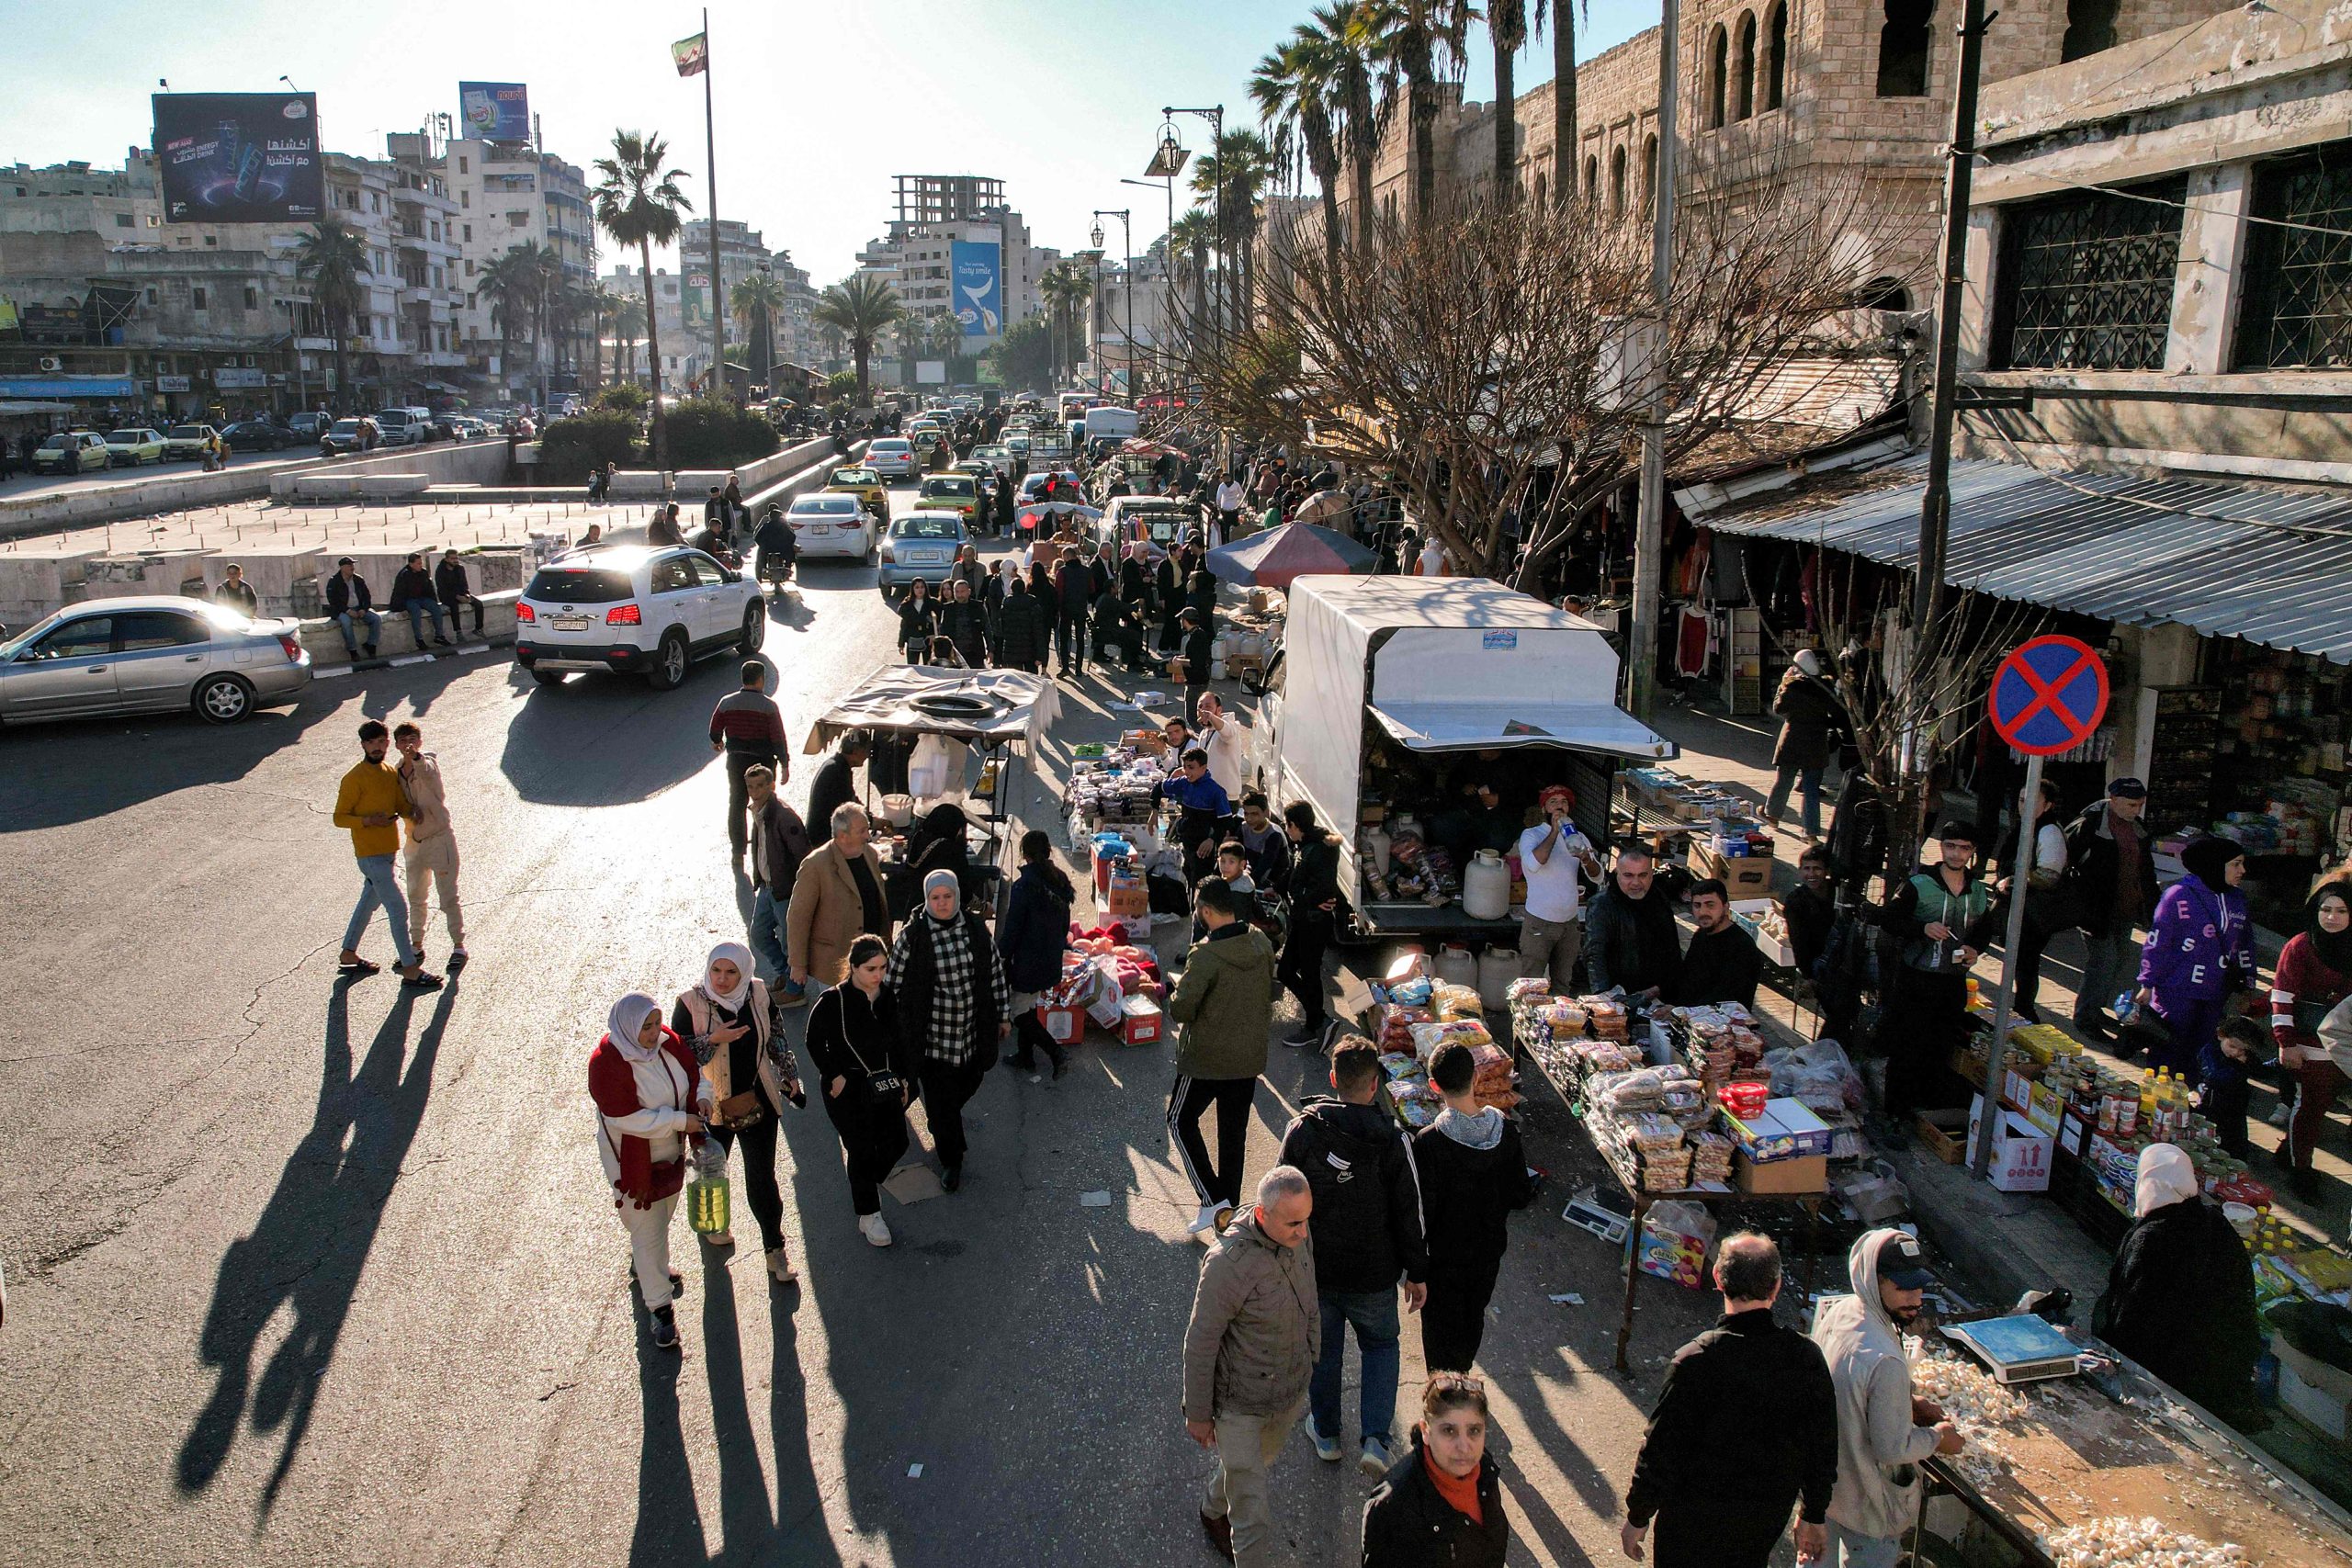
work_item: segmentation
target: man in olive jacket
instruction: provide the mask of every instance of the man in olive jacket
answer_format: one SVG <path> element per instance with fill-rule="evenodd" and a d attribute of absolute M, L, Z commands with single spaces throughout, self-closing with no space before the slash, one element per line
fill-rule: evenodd
<path fill-rule="evenodd" d="M 1182 1349 L 1182 1400 L 1187 1435 L 1217 1456 L 1201 1509 L 1202 1525 L 1212 1545 L 1242 1568 L 1271 1564 L 1281 1556 L 1271 1523 L 1267 1474 L 1304 1407 L 1309 1374 L 1319 1348 L 1320 1325 L 1308 1223 L 1314 1202 L 1306 1177 L 1294 1167 L 1277 1166 L 1261 1179 L 1254 1209 L 1228 1229 L 1203 1263 Z"/>
<path fill-rule="evenodd" d="M 1254 1089 L 1266 1062 L 1273 994 L 1274 955 L 1269 939 L 1239 919 L 1240 900 L 1222 880 L 1203 881 L 1195 896 L 1198 917 L 1208 934 L 1192 948 L 1168 1010 L 1178 1028 L 1177 1075 L 1170 1090 L 1166 1118 L 1179 1157 L 1202 1205 L 1189 1230 L 1203 1241 L 1213 1241 L 1238 1204 L 1248 1128 L 1253 1114 Z M 1213 1166 L 1200 1131 L 1201 1119 L 1213 1103 L 1218 1114 L 1218 1151 Z"/>

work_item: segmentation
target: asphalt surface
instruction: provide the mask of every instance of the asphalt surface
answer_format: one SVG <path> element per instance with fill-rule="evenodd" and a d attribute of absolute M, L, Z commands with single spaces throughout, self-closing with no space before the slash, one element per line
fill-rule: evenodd
<path fill-rule="evenodd" d="M 12 1561 L 76 1563 L 1214 1563 L 1195 1519 L 1206 1459 L 1182 1432 L 1177 1354 L 1200 1252 L 1182 1229 L 1193 1208 L 1161 1124 L 1172 1050 L 1087 1043 L 1058 1083 L 997 1071 L 967 1113 L 974 1142 L 962 1193 L 885 1211 L 899 1245 L 876 1251 L 855 1232 L 837 1143 L 821 1113 L 786 1113 L 782 1162 L 797 1287 L 768 1284 L 746 1213 L 732 1258 L 700 1249 L 679 1222 L 684 1359 L 650 1349 L 594 1150 L 583 1066 L 612 999 L 634 987 L 668 998 L 696 976 L 710 945 L 740 936 L 750 891 L 729 873 L 707 710 L 735 681 L 732 660 L 707 661 L 674 693 L 608 679 L 540 691 L 502 657 L 477 656 L 319 682 L 300 705 L 222 731 L 183 719 L 85 724 L 0 736 L 0 984 L 17 1002 L 0 1035 L 0 1241 L 12 1292 L 0 1345 L 0 1536 Z M 1557 1218 L 1589 1158 L 1557 1100 L 1539 1093 L 1525 1125 L 1550 1184 L 1516 1226 L 1484 1353 L 1519 1563 L 1616 1560 L 1614 1509 L 1663 1357 L 1711 1314 L 1710 1300 L 1645 1280 L 1635 1383 L 1610 1373 L 1617 1253 Z M 462 852 L 471 964 L 438 995 L 402 997 L 391 976 L 339 984 L 334 955 L 357 881 L 330 805 L 362 717 L 416 717 L 444 768 Z M 775 615 L 768 642 L 796 745 L 820 707 L 888 657 L 892 620 L 865 568 L 817 565 Z M 1366 1483 L 1352 1464 L 1320 1466 L 1300 1437 L 1274 1472 L 1276 1519 L 1299 1563 L 1352 1564 Z M 1276 1047 L 1250 1140 L 1252 1181 L 1320 1063 Z M 1125 677 L 1070 688 L 1049 754 L 1122 727 Z M 1420 1376 L 1418 1330 L 1408 1319 L 1399 1429 L 1412 1420 Z M 797 756 L 789 796 L 803 800 L 815 760 Z M 449 946 L 435 913 L 426 941 L 435 966 Z M 380 923 L 364 950 L 390 962 Z"/>
<path fill-rule="evenodd" d="M 17 470 L 0 483 L 0 499 L 14 499 L 164 478 L 178 478 L 203 473 L 200 461 L 178 460 L 132 467 L 102 468 L 74 475 L 29 474 L 22 470 L 20 458 Z M 317 457 L 317 444 L 313 440 L 274 452 L 232 452 L 227 459 L 227 468 L 266 467 Z M 86 426 L 102 432 L 108 427 Z"/>

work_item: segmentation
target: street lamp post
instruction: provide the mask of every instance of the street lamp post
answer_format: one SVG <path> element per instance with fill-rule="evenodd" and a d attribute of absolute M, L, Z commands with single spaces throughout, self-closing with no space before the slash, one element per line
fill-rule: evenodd
<path fill-rule="evenodd" d="M 1092 243 L 1099 250 L 1104 238 L 1100 220 L 1104 216 L 1114 216 L 1122 221 L 1125 266 L 1122 284 L 1125 299 L 1124 353 L 1127 370 L 1127 396 L 1133 400 L 1136 389 L 1136 354 L 1133 327 L 1133 300 L 1134 289 L 1131 209 L 1094 209 L 1095 223 L 1091 234 Z"/>
<path fill-rule="evenodd" d="M 1099 396 L 1103 393 L 1102 348 L 1102 311 L 1100 288 L 1100 268 L 1103 253 L 1100 246 L 1102 232 L 1098 224 L 1092 231 L 1096 249 L 1079 253 L 1079 258 L 1087 261 L 1091 269 L 1090 313 L 1092 322 L 1093 333 L 1091 352 L 1096 369 L 1096 391 Z"/>
<path fill-rule="evenodd" d="M 1226 257 L 1225 254 L 1227 238 L 1222 217 L 1222 194 L 1225 172 L 1221 151 L 1223 106 L 1219 104 L 1209 108 L 1187 108 L 1163 107 L 1163 120 L 1171 120 L 1175 114 L 1182 113 L 1208 119 L 1212 126 L 1212 155 L 1217 158 L 1214 195 L 1214 214 L 1220 264 L 1215 291 L 1216 306 L 1215 318 L 1221 325 L 1224 319 Z"/>

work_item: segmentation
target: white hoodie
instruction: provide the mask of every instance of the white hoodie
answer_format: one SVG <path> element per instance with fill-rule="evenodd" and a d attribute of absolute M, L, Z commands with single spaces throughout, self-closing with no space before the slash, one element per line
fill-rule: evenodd
<path fill-rule="evenodd" d="M 1886 1540 L 1899 1537 L 1915 1517 L 1918 1485 L 1916 1476 L 1899 1484 L 1893 1477 L 1898 1467 L 1916 1465 L 1934 1452 L 1939 1438 L 1934 1428 L 1913 1424 L 1911 1375 L 1901 1332 L 1885 1312 L 1880 1294 L 1875 1256 L 1894 1230 L 1874 1229 L 1857 1239 L 1849 1252 L 1849 1266 L 1855 1294 L 1826 1298 L 1818 1306 L 1811 1337 L 1826 1359 L 1836 1387 L 1839 1455 L 1838 1472 L 1827 1515 L 1828 1520 L 1858 1534 Z"/>

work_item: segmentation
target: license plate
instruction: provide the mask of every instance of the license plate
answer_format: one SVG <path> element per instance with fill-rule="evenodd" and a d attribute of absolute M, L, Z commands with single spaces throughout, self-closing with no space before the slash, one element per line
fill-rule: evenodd
<path fill-rule="evenodd" d="M 590 624 L 590 617 L 583 614 L 554 614 L 548 618 L 551 629 L 561 631 L 585 631 Z"/>
<path fill-rule="evenodd" d="M 810 536 L 820 537 L 830 536 L 832 532 L 832 525 L 825 524 L 813 524 L 807 526 Z"/>

